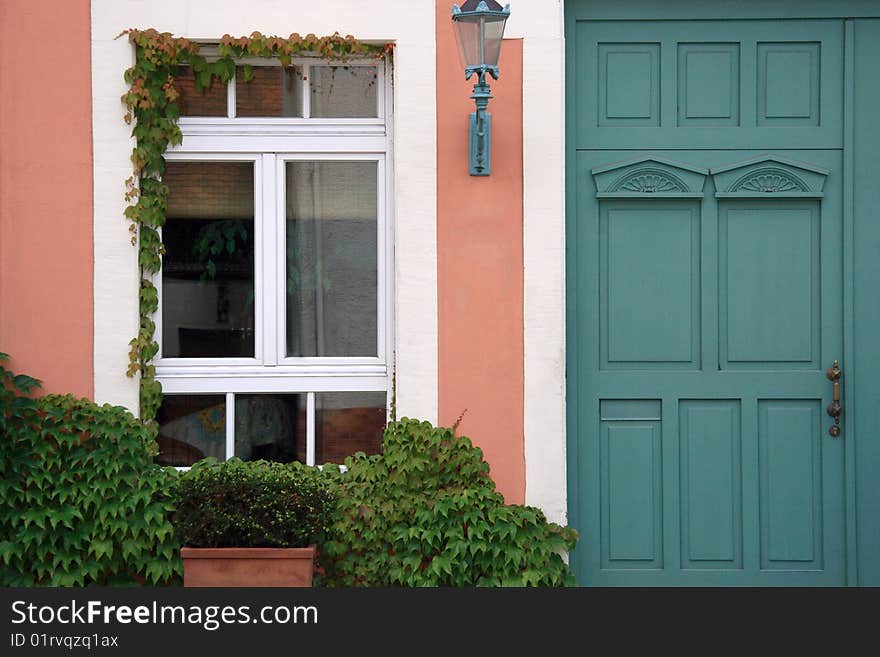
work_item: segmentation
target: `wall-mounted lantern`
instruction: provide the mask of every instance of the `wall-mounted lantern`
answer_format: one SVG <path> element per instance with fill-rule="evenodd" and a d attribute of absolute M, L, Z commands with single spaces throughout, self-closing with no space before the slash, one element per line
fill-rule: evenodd
<path fill-rule="evenodd" d="M 510 14 L 509 4 L 503 7 L 494 0 L 466 0 L 461 7 L 453 4 L 452 13 L 460 53 L 465 69 L 466 81 L 476 74 L 477 80 L 471 97 L 476 103 L 476 112 L 470 114 L 470 176 L 486 176 L 490 175 L 491 116 L 486 110 L 491 96 L 489 84 L 485 81 L 487 73 L 496 81 L 499 75 L 498 62 L 506 21 Z"/>

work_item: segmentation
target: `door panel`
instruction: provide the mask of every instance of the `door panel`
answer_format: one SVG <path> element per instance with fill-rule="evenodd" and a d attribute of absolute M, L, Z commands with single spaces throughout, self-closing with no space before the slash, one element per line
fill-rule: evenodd
<path fill-rule="evenodd" d="M 822 496 L 821 449 L 814 437 L 821 434 L 819 423 L 820 406 L 815 400 L 760 400 L 759 405 L 759 437 L 761 469 L 761 502 L 762 568 L 781 570 L 822 570 Z"/>
<path fill-rule="evenodd" d="M 598 72 L 598 83 L 599 125 L 606 126 L 660 126 L 660 102 L 659 83 L 660 60 L 659 43 L 603 43 L 597 44 Z"/>
<path fill-rule="evenodd" d="M 662 568 L 662 507 L 660 441 L 660 428 L 657 422 L 602 422 L 603 534 L 608 539 L 603 545 L 603 565 L 607 568 Z"/>
<path fill-rule="evenodd" d="M 721 369 L 793 369 L 819 369 L 820 343 L 820 208 L 818 202 L 780 201 L 726 201 L 719 204 L 719 315 Z"/>
<path fill-rule="evenodd" d="M 758 84 L 757 88 L 758 106 L 757 125 L 793 126 L 797 125 L 816 126 L 820 124 L 820 93 L 821 41 L 805 42 L 758 42 L 757 49 Z"/>
<path fill-rule="evenodd" d="M 617 22 L 577 21 L 573 30 L 575 75 L 573 81 L 576 149 L 662 148 L 749 148 L 760 149 L 841 148 L 843 144 L 843 20 L 704 21 L 633 21 Z"/>
<path fill-rule="evenodd" d="M 602 204 L 600 223 L 600 280 L 604 281 L 600 294 L 600 311 L 603 334 L 603 369 L 699 368 L 700 324 L 699 318 L 700 286 L 699 274 L 700 252 L 699 203 L 659 202 L 647 207 L 643 203 L 621 200 Z"/>
<path fill-rule="evenodd" d="M 828 435 L 831 386 L 823 370 L 842 356 L 841 287 L 842 157 L 835 149 L 774 152 L 732 150 L 616 151 L 596 149 L 577 152 L 575 331 L 568 336 L 579 356 L 575 458 L 579 493 L 572 520 L 584 539 L 571 558 L 581 582 L 599 585 L 836 585 L 845 583 L 844 442 Z M 641 170 L 682 184 L 618 185 L 619 181 L 639 180 Z"/>
<path fill-rule="evenodd" d="M 739 400 L 681 400 L 679 407 L 679 444 L 680 460 L 682 568 L 741 569 L 743 564 L 742 547 L 742 455 L 741 404 Z"/>
<path fill-rule="evenodd" d="M 678 126 L 740 126 L 740 43 L 679 43 L 677 47 L 678 55 L 677 69 L 678 83 Z"/>

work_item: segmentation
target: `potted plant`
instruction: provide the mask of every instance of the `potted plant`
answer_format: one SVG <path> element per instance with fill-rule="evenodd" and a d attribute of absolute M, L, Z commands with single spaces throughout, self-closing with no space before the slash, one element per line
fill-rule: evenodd
<path fill-rule="evenodd" d="M 297 463 L 286 464 L 263 461 L 247 462 L 234 458 L 223 463 L 210 458 L 199 462 L 181 477 L 177 490 L 177 507 L 173 522 L 180 538 L 185 587 L 311 587 L 316 548 L 315 541 L 328 527 L 335 501 L 327 476 L 316 468 Z"/>

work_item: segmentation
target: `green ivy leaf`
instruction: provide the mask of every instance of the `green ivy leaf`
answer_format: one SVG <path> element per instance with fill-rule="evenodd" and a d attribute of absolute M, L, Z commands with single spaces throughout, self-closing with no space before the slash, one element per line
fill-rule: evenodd
<path fill-rule="evenodd" d="M 13 377 L 13 385 L 21 391 L 28 394 L 33 389 L 41 387 L 41 381 L 26 375 L 20 374 Z"/>
<path fill-rule="evenodd" d="M 2 541 L 0 544 L 0 560 L 2 560 L 4 564 L 8 566 L 18 551 L 15 545 L 10 541 Z"/>

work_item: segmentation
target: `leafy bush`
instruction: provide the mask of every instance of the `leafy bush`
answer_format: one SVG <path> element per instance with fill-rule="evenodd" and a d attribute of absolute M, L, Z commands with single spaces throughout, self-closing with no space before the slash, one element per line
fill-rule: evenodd
<path fill-rule="evenodd" d="M 576 583 L 560 553 L 574 548 L 577 538 L 575 530 L 547 522 L 542 512 L 536 508 L 504 504 L 503 496 L 497 493 L 481 451 L 466 438 L 455 436 L 452 430 L 436 428 L 426 422 L 404 419 L 389 424 L 385 433 L 382 454 L 368 457 L 360 454 L 346 460 L 347 471 L 324 466 L 340 488 L 339 505 L 333 525 L 320 551 L 319 563 L 323 572 L 318 583 L 328 586 L 528 586 L 556 586 Z"/>
<path fill-rule="evenodd" d="M 297 463 L 285 464 L 262 461 L 245 462 L 235 458 L 221 463 L 212 458 L 198 462 L 182 477 L 177 490 L 177 509 L 173 522 L 183 545 L 191 547 L 306 547 L 328 528 L 334 504 L 334 496 L 328 479 L 320 470 Z"/>
<path fill-rule="evenodd" d="M 39 586 L 104 585 L 148 583 L 154 585 L 174 583 L 180 576 L 179 548 L 169 518 L 172 507 L 168 494 L 176 478 L 176 471 L 155 466 L 151 460 L 156 447 L 151 432 L 123 407 L 99 406 L 85 399 L 55 395 L 34 399 L 27 396 L 40 382 L 24 375 L 14 375 L 2 366 L 9 357 L 0 353 L 0 564 L 0 586 Z"/>

